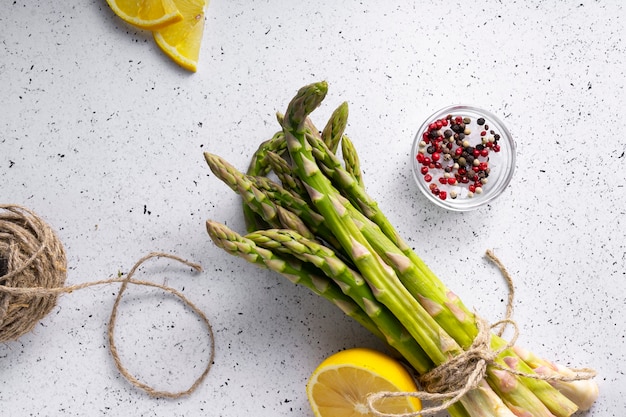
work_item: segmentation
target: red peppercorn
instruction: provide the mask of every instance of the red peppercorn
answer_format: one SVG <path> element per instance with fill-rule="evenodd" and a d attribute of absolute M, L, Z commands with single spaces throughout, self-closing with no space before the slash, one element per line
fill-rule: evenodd
<path fill-rule="evenodd" d="M 422 166 L 420 170 L 420 172 L 423 174 L 421 175 L 425 175 L 429 172 L 429 168 L 426 166 Z"/>
<path fill-rule="evenodd" d="M 437 120 L 435 123 L 437 130 L 442 128 L 443 124 L 441 120 Z"/>
<path fill-rule="evenodd" d="M 436 195 L 439 195 L 441 191 L 440 190 L 439 188 L 434 188 L 433 190 L 432 188 L 432 193 Z"/>
<path fill-rule="evenodd" d="M 487 157 L 489 153 L 489 150 L 485 148 L 480 151 L 480 156 L 485 157 Z"/>
<path fill-rule="evenodd" d="M 494 152 L 500 152 L 500 145 L 496 144 L 494 144 L 493 147 Z"/>
<path fill-rule="evenodd" d="M 479 169 L 479 170 L 483 171 L 487 169 L 488 167 L 488 163 L 486 162 L 482 162 L 478 165 Z"/>
<path fill-rule="evenodd" d="M 447 184 L 447 179 L 443 177 L 439 177 L 438 181 L 442 184 Z"/>
<path fill-rule="evenodd" d="M 447 182 L 449 185 L 453 185 L 456 184 L 457 181 L 456 178 L 450 177 L 451 178 L 447 178 Z"/>
<path fill-rule="evenodd" d="M 464 168 L 459 168 L 458 171 L 458 173 L 462 176 L 466 175 L 467 173 L 466 169 Z"/>
<path fill-rule="evenodd" d="M 486 136 L 487 132 L 485 131 L 481 131 L 480 135 L 482 136 Z"/>
<path fill-rule="evenodd" d="M 435 164 L 434 162 L 434 168 L 438 169 L 442 169 L 442 164 L 440 162 L 436 162 Z"/>
<path fill-rule="evenodd" d="M 432 161 L 439 161 L 440 157 L 440 153 L 436 152 L 435 152 L 431 155 Z"/>
<path fill-rule="evenodd" d="M 472 155 L 476 158 L 480 156 L 480 151 L 476 149 L 475 148 L 472 152 Z"/>
<path fill-rule="evenodd" d="M 429 130 L 432 131 L 437 130 L 437 126 L 436 123 L 431 123 L 429 126 Z"/>
<path fill-rule="evenodd" d="M 431 182 L 432 178 L 433 177 L 429 174 L 427 174 L 424 176 L 424 180 L 427 182 Z"/>
<path fill-rule="evenodd" d="M 468 186 L 468 190 L 473 193 L 473 191 L 474 193 L 476 188 L 474 184 L 471 184 Z"/>
<path fill-rule="evenodd" d="M 458 156 L 462 155 L 463 151 L 463 149 L 459 147 L 460 148 L 456 148 L 455 150 L 455 154 Z"/>
<path fill-rule="evenodd" d="M 439 196 L 440 199 L 442 200 L 446 200 L 447 196 L 447 192 L 445 191 L 440 191 Z"/>
<path fill-rule="evenodd" d="M 431 163 L 431 161 L 429 157 L 425 156 L 424 157 L 422 163 L 424 165 L 430 165 Z"/>

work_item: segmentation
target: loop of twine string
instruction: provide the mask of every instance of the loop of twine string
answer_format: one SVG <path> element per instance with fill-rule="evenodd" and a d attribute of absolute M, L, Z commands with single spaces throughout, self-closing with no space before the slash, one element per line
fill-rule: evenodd
<path fill-rule="evenodd" d="M 191 394 L 202 382 L 209 372 L 215 356 L 214 336 L 211 324 L 205 314 L 190 300 L 174 288 L 148 281 L 133 279 L 134 275 L 141 265 L 152 258 L 168 258 L 188 266 L 197 271 L 202 271 L 201 266 L 171 254 L 159 252 L 152 252 L 138 260 L 126 276 L 89 282 L 64 287 L 66 272 L 66 256 L 62 245 L 50 227 L 33 212 L 21 206 L 9 205 L 0 205 L 0 247 L 0 342 L 15 340 L 32 329 L 56 304 L 57 296 L 90 287 L 121 282 L 120 289 L 116 297 L 107 326 L 107 333 L 110 351 L 118 371 L 133 385 L 154 397 L 177 398 Z M 197 315 L 206 327 L 210 339 L 209 354 L 206 367 L 188 389 L 174 392 L 156 389 L 140 381 L 128 371 L 121 361 L 115 341 L 115 329 L 120 301 L 129 284 L 157 288 L 178 298 Z"/>
<path fill-rule="evenodd" d="M 499 269 L 508 284 L 508 298 L 505 318 L 491 325 L 484 319 L 475 314 L 478 332 L 471 346 L 461 354 L 440 365 L 416 379 L 425 390 L 417 392 L 397 392 L 387 391 L 372 393 L 367 398 L 367 404 L 371 413 L 377 417 L 417 417 L 421 415 L 431 415 L 442 411 L 459 401 L 470 391 L 478 387 L 482 382 L 489 366 L 496 368 L 517 376 L 547 381 L 555 381 L 570 382 L 590 379 L 596 376 L 596 371 L 589 368 L 571 369 L 572 376 L 558 374 L 546 375 L 522 372 L 499 364 L 495 361 L 501 353 L 514 346 L 519 334 L 518 326 L 512 318 L 514 294 L 514 283 L 509 273 L 502 263 L 491 250 L 487 250 L 486 255 Z M 425 401 L 440 403 L 415 412 L 403 413 L 385 413 L 378 410 L 375 404 L 385 398 L 412 397 Z M 490 348 L 491 333 L 492 329 L 498 329 L 497 335 L 501 337 L 507 327 L 512 327 L 513 334 L 503 347 L 495 351 Z"/>

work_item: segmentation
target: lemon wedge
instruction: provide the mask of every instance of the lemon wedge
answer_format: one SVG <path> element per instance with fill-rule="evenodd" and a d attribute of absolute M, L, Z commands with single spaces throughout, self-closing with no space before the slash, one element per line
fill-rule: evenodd
<path fill-rule="evenodd" d="M 154 39 L 161 50 L 180 66 L 192 72 L 196 72 L 202 38 L 204 30 L 206 1 L 202 0 L 174 0 L 175 5 L 183 17 L 182 21 L 168 25 L 163 28 L 153 32 Z"/>
<path fill-rule="evenodd" d="M 183 20 L 183 16 L 176 5 L 174 0 L 107 0 L 107 2 L 114 13 L 125 21 L 139 28 L 149 30 L 158 30 L 172 24 Z"/>
<path fill-rule="evenodd" d="M 316 417 L 368 417 L 373 416 L 368 405 L 368 395 L 379 392 L 397 391 L 406 392 L 415 392 L 417 387 L 409 372 L 396 360 L 384 354 L 374 350 L 363 348 L 353 348 L 336 353 L 324 360 L 315 370 L 308 381 L 306 389 L 309 402 Z M 379 400 L 374 405 L 379 412 L 392 414 L 413 413 L 421 410 L 421 402 L 415 397 L 396 397 Z"/>

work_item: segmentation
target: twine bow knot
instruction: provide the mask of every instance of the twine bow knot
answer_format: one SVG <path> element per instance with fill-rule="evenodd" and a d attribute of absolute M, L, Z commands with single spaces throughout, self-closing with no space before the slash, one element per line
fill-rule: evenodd
<path fill-rule="evenodd" d="M 418 392 L 396 392 L 388 391 L 372 393 L 367 398 L 367 404 L 371 413 L 377 417 L 415 417 L 434 414 L 444 410 L 457 402 L 467 393 L 483 384 L 487 371 L 490 366 L 518 376 L 548 381 L 557 380 L 566 382 L 593 378 L 596 374 L 595 370 L 589 368 L 573 369 L 573 376 L 554 375 L 543 375 L 521 372 L 511 368 L 500 365 L 496 360 L 501 353 L 514 346 L 519 334 L 518 326 L 512 318 L 513 309 L 514 287 L 513 280 L 504 266 L 491 250 L 487 250 L 486 255 L 499 269 L 507 282 L 508 290 L 508 298 L 505 318 L 491 325 L 484 319 L 475 314 L 478 332 L 472 344 L 468 349 L 428 372 L 416 378 L 423 390 Z M 385 398 L 397 398 L 400 397 L 413 397 L 425 401 L 440 403 L 416 412 L 402 413 L 383 413 L 376 407 L 376 403 Z M 513 328 L 513 335 L 501 349 L 492 350 L 490 345 L 491 337 L 491 330 L 497 328 L 497 335 L 501 337 L 508 326 Z"/>

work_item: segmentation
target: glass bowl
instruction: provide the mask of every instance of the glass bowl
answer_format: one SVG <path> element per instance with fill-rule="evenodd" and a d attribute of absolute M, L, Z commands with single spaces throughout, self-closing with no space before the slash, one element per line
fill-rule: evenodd
<path fill-rule="evenodd" d="M 418 187 L 429 200 L 438 206 L 454 211 L 466 211 L 473 210 L 485 205 L 500 196 L 511 181 L 515 169 L 516 155 L 516 145 L 505 125 L 493 114 L 485 110 L 466 105 L 454 105 L 439 110 L 426 119 L 417 132 L 412 148 L 411 161 L 413 176 Z"/>

